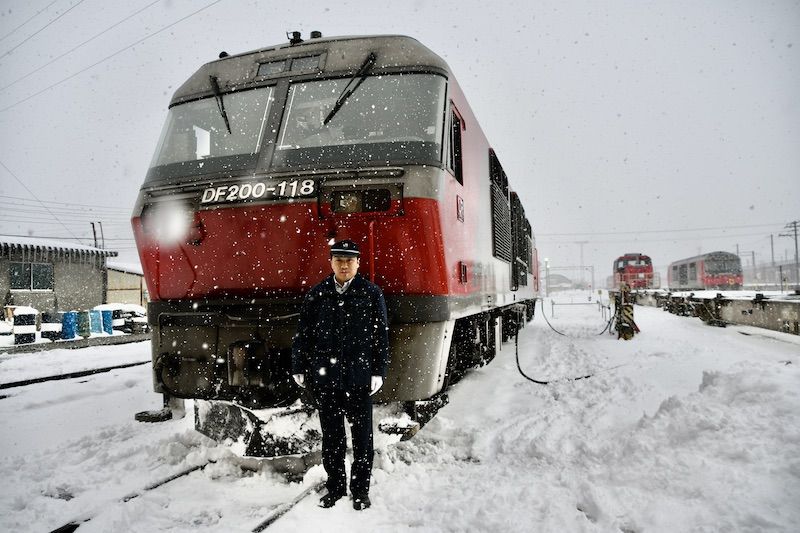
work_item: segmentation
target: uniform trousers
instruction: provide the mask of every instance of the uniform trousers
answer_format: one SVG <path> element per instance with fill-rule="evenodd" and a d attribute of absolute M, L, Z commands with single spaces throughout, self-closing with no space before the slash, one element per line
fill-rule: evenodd
<path fill-rule="evenodd" d="M 352 495 L 363 496 L 368 495 L 373 458 L 372 403 L 368 388 L 360 388 L 348 391 L 327 387 L 318 387 L 314 392 L 317 400 L 322 432 L 322 456 L 323 466 L 328 476 L 326 484 L 329 493 L 342 495 L 346 494 L 346 482 L 345 459 L 347 447 L 344 422 L 346 417 L 350 425 L 353 447 L 353 462 L 351 466 L 350 491 Z"/>

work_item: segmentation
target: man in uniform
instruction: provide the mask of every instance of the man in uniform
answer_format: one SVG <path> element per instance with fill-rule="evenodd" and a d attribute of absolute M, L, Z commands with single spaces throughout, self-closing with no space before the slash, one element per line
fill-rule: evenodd
<path fill-rule="evenodd" d="M 370 396 L 379 390 L 386 375 L 388 363 L 388 334 L 386 305 L 380 288 L 357 273 L 360 254 L 357 244 L 349 239 L 334 243 L 330 250 L 331 267 L 334 272 L 308 292 L 301 307 L 298 329 L 292 344 L 292 375 L 299 386 L 309 387 L 317 402 L 322 432 L 322 451 L 323 465 L 327 475 L 327 493 L 320 501 L 320 507 L 331 507 L 346 494 L 345 454 L 347 449 L 344 418 L 350 423 L 353 446 L 353 462 L 351 466 L 350 487 L 354 509 L 363 510 L 371 505 L 368 496 L 373 458 L 372 405 Z"/>

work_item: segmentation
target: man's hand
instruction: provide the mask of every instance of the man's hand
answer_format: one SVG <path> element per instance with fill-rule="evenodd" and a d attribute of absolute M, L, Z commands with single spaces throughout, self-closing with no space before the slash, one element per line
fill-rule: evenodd
<path fill-rule="evenodd" d="M 305 381 L 304 374 L 295 374 L 292 376 L 297 385 L 303 388 L 305 388 Z"/>
<path fill-rule="evenodd" d="M 381 387 L 382 387 L 384 379 L 380 376 L 372 376 L 371 379 L 371 390 L 370 395 L 372 395 L 376 393 Z"/>

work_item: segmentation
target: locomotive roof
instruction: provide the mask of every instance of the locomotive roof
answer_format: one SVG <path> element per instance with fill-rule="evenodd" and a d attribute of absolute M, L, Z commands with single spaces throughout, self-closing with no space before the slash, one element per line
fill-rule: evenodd
<path fill-rule="evenodd" d="M 347 75 L 358 71 L 370 51 L 376 56 L 371 72 L 412 68 L 439 72 L 447 75 L 449 68 L 445 61 L 414 38 L 400 35 L 378 35 L 374 36 L 350 36 L 309 39 L 298 44 L 285 43 L 240 54 L 228 56 L 205 64 L 177 89 L 172 98 L 171 105 L 213 94 L 209 76 L 218 78 L 219 87 L 224 91 L 228 88 L 244 88 L 272 83 L 279 77 L 299 77 L 298 73 L 287 72 L 269 77 L 257 77 L 259 65 L 273 61 L 321 55 L 320 68 L 325 75 Z M 317 77 L 321 74 L 312 71 Z"/>

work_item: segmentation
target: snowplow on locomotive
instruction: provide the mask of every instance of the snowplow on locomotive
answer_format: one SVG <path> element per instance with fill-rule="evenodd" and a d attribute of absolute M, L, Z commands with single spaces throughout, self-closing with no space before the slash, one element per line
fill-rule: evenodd
<path fill-rule="evenodd" d="M 502 341 L 516 329 L 521 304 L 532 319 L 539 280 L 534 237 L 519 197 L 510 188 L 508 179 L 445 61 L 415 40 L 404 35 L 302 39 L 295 37 L 289 43 L 219 59 L 203 66 L 176 91 L 156 152 L 134 209 L 132 224 L 151 299 L 149 306 L 155 391 L 168 397 L 210 401 L 201 411 L 224 419 L 232 415 L 219 405 L 261 409 L 293 405 L 302 393 L 290 377 L 290 350 L 304 292 L 329 273 L 328 248 L 333 240 L 352 239 L 361 247 L 361 272 L 383 289 L 389 311 L 391 361 L 386 382 L 374 402 L 402 402 L 413 417 L 424 417 L 424 402 L 435 403 L 450 382 L 470 367 L 491 360 Z M 236 422 L 246 429 L 249 414 Z"/>

